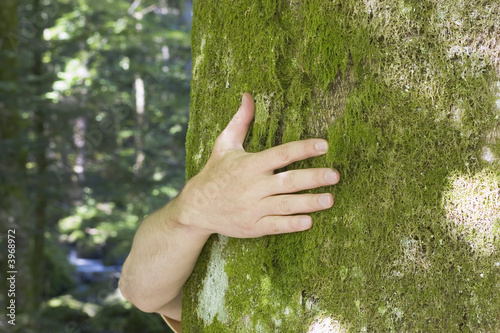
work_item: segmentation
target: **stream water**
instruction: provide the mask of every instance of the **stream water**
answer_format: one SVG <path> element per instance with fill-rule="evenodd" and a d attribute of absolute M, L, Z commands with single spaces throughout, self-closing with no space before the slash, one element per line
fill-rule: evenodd
<path fill-rule="evenodd" d="M 75 268 L 77 276 L 77 281 L 79 285 L 92 283 L 112 278 L 114 279 L 118 279 L 121 273 L 122 265 L 118 265 L 108 266 L 104 265 L 101 259 L 92 259 L 82 258 L 78 257 L 76 249 L 72 248 L 68 255 L 68 259 L 71 265 L 73 265 Z"/>

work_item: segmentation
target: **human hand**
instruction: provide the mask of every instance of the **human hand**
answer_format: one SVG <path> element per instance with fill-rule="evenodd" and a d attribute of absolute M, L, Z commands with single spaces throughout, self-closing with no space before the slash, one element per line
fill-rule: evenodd
<path fill-rule="evenodd" d="M 320 139 L 311 139 L 287 143 L 258 153 L 246 153 L 242 146 L 250 123 L 254 115 L 254 104 L 252 95 L 245 93 L 238 111 L 216 141 L 210 158 L 203 170 L 189 181 L 175 201 L 178 222 L 183 226 L 191 228 L 206 236 L 215 233 L 238 238 L 248 238 L 307 230 L 313 225 L 311 217 L 303 214 L 330 208 L 333 204 L 333 197 L 330 193 L 316 194 L 290 194 L 299 191 L 335 184 L 339 181 L 339 172 L 328 168 L 293 170 L 274 174 L 274 170 L 281 168 L 293 162 L 325 154 L 328 148 L 327 141 Z"/>

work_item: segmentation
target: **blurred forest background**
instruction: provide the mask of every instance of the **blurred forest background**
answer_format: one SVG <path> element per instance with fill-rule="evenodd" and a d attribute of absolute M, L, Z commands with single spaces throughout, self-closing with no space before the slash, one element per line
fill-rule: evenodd
<path fill-rule="evenodd" d="M 185 139 L 188 117 L 191 63 L 190 44 L 192 2 L 180 0 L 0 0 L 0 196 L 1 246 L 0 257 L 2 281 L 0 332 L 168 332 L 167 328 L 158 315 L 142 313 L 123 300 L 116 288 L 121 266 L 129 251 L 135 230 L 144 216 L 159 208 L 176 195 L 184 183 Z M 15 326 L 9 324 L 6 314 L 8 283 L 4 275 L 10 270 L 7 264 L 7 230 L 15 230 L 16 308 Z"/>

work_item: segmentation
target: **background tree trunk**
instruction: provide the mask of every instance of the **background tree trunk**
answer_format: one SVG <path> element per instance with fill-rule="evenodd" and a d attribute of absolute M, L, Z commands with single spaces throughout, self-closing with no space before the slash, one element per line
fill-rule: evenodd
<path fill-rule="evenodd" d="M 18 25 L 17 14 L 17 0 L 8 0 L 0 8 L 0 142 L 0 149 L 2 153 L 0 157 L 0 226 L 2 250 L 0 256 L 0 268 L 4 274 L 9 271 L 7 257 L 7 236 L 8 230 L 15 230 L 18 236 L 20 231 L 19 226 L 24 224 L 25 213 L 28 206 L 24 193 L 24 183 L 19 181 L 25 177 L 24 172 L 26 159 L 18 143 L 21 122 L 17 106 L 17 83 L 18 75 L 17 38 Z M 5 277 L 1 284 L 2 288 L 1 293 L 2 319 L 8 320 L 5 314 L 7 303 L 7 292 L 9 284 Z M 20 242 L 22 237 L 17 237 Z M 18 305 L 20 299 L 16 299 Z M 22 248 L 19 248 L 21 254 Z"/>
<path fill-rule="evenodd" d="M 140 75 L 136 75 L 134 87 L 135 89 L 136 111 L 136 121 L 138 129 L 137 133 L 135 135 L 136 157 L 135 162 L 133 167 L 134 173 L 138 173 L 142 167 L 145 158 L 144 145 L 143 131 L 144 123 L 144 116 L 146 100 L 145 93 L 145 87 L 144 82 Z"/>
<path fill-rule="evenodd" d="M 37 303 L 33 303 L 34 287 L 33 277 L 30 268 L 30 245 L 33 228 L 32 219 L 33 206 L 25 193 L 28 186 L 28 176 L 26 171 L 27 157 L 27 150 L 24 144 L 24 126 L 19 107 L 19 44 L 21 40 L 18 27 L 18 1 L 10 1 L 3 2 L 0 11 L 0 149 L 2 153 L 0 159 L 0 225 L 2 237 L 1 266 L 3 274 L 13 271 L 15 276 L 15 290 L 13 294 L 4 289 L 7 281 L 2 281 L 2 304 L 5 305 L 13 299 L 15 302 L 17 319 L 19 323 L 19 315 L 33 309 Z M 7 237 L 8 229 L 15 238 L 15 261 L 11 267 L 7 259 Z M 2 315 L 2 320 L 10 320 L 11 318 Z M 3 306 L 3 314 L 7 306 Z"/>
<path fill-rule="evenodd" d="M 44 284 L 44 279 L 45 275 L 43 270 L 45 258 L 44 252 L 45 244 L 45 232 L 47 224 L 47 199 L 45 190 L 48 186 L 47 181 L 47 171 L 48 163 L 46 153 L 46 148 L 48 144 L 48 139 L 45 132 L 46 115 L 46 111 L 44 103 L 37 103 L 33 110 L 34 120 L 34 131 L 39 145 L 34 153 L 37 170 L 37 185 L 39 189 L 37 192 L 34 204 L 34 218 L 33 235 L 31 247 L 30 264 L 33 294 L 32 300 L 34 309 L 41 303 Z M 44 92 L 42 86 L 43 82 L 44 66 L 42 60 L 42 47 L 38 47 L 33 50 L 33 56 L 32 75 L 36 81 L 35 86 L 35 95 L 41 97 Z M 33 8 L 35 15 L 40 15 L 42 11 L 40 0 L 33 0 Z M 43 29 L 40 28 L 36 30 L 34 38 L 37 43 L 43 43 Z"/>
<path fill-rule="evenodd" d="M 195 2 L 192 37 L 193 71 L 189 132 L 187 142 L 187 178 L 197 174 L 207 160 L 215 139 L 236 111 L 243 91 L 252 92 L 256 101 L 256 117 L 246 142 L 246 150 L 257 151 L 285 142 L 312 137 L 328 138 L 331 148 L 326 156 L 293 164 L 291 168 L 336 167 L 341 173 L 341 183 L 329 189 L 337 201 L 331 210 L 313 214 L 314 226 L 309 232 L 241 241 L 214 235 L 208 243 L 184 292 L 183 325 L 188 332 L 272 332 L 493 331 L 500 330 L 500 149 L 499 138 L 500 9 L 499 1 L 315 1 L 205 1 Z"/>

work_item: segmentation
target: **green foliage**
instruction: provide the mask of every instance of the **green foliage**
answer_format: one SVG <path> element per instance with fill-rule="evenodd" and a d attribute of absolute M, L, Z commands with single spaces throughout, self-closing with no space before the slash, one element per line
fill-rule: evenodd
<path fill-rule="evenodd" d="M 102 307 L 101 309 L 95 316 L 92 321 L 98 331 L 105 331 L 131 333 L 139 332 L 160 333 L 170 332 L 161 316 L 145 313 L 135 308 L 124 307 L 123 304 L 115 304 L 110 306 Z"/>
<path fill-rule="evenodd" d="M 109 265 L 115 265 L 123 262 L 127 255 L 130 249 L 133 237 L 139 221 L 139 217 L 132 213 L 132 206 L 127 210 L 123 210 L 117 209 L 113 203 L 97 203 L 94 199 L 88 198 L 85 205 L 78 206 L 75 210 L 75 214 L 67 217 L 59 221 L 60 240 L 68 244 L 72 244 L 76 245 L 78 256 L 86 258 L 103 258 L 104 262 Z"/>
<path fill-rule="evenodd" d="M 335 194 L 334 208 L 313 214 L 314 227 L 308 232 L 251 240 L 228 239 L 222 259 L 229 283 L 224 297 L 227 316 L 214 315 L 211 324 L 197 311 L 204 300 L 203 285 L 215 252 L 223 242 L 212 237 L 184 291 L 183 326 L 188 331 L 221 332 L 304 332 L 326 323 L 340 332 L 379 331 L 497 331 L 500 327 L 500 237 L 498 226 L 500 220 L 498 135 L 500 111 L 497 105 L 500 62 L 498 14 L 500 7 L 497 1 L 362 1 L 251 1 L 198 3 L 195 7 L 193 33 L 193 75 L 186 171 L 188 179 L 200 171 L 208 158 L 215 138 L 237 109 L 242 92 L 248 91 L 256 97 L 256 118 L 245 143 L 248 151 L 257 151 L 282 142 L 313 137 L 328 138 L 331 148 L 326 156 L 296 163 L 291 168 L 334 167 L 341 172 L 341 183 L 325 190 Z"/>
<path fill-rule="evenodd" d="M 189 98 L 190 21 L 185 19 L 184 1 L 68 0 L 5 0 L 0 7 L 0 148 L 5 158 L 0 159 L 0 212 L 3 234 L 6 228 L 16 228 L 19 241 L 18 261 L 26 268 L 19 280 L 18 304 L 20 321 L 17 329 L 24 332 L 103 331 L 109 329 L 90 325 L 83 314 L 66 304 L 60 305 L 60 313 L 49 307 L 43 313 L 50 319 L 30 320 L 35 315 L 26 311 L 36 309 L 41 301 L 67 293 L 78 294 L 81 299 L 92 297 L 71 289 L 75 286 L 65 251 L 67 245 L 76 247 L 82 257 L 102 259 L 106 265 L 120 265 L 128 254 L 136 228 L 145 215 L 157 209 L 176 196 L 184 182 L 184 143 L 187 126 Z M 147 319 L 134 313 L 135 317 L 113 331 L 126 330 Z M 140 114 L 138 102 L 141 98 L 137 84 L 140 80 L 144 86 L 144 111 Z M 65 322 L 56 322 L 72 317 L 79 327 L 65 327 Z M 158 320 L 152 320 L 150 331 L 158 331 Z M 2 292 L 0 298 L 2 303 L 6 293 Z M 145 158 L 138 164 L 140 155 Z"/>
<path fill-rule="evenodd" d="M 42 332 L 64 332 L 70 330 L 74 330 L 78 329 L 82 332 L 92 332 L 92 327 L 87 323 L 90 317 L 85 308 L 83 303 L 69 296 L 63 296 L 61 297 L 53 298 L 41 306 L 38 314 L 35 318 Z"/>
<path fill-rule="evenodd" d="M 122 301 L 114 301 L 106 302 L 102 305 L 97 305 L 90 303 L 84 303 L 68 295 L 51 299 L 42 305 L 37 314 L 30 319 L 39 323 L 39 328 L 41 332 L 80 332 L 84 333 L 99 332 L 116 332 L 133 333 L 137 332 L 158 333 L 170 332 L 163 320 L 159 315 L 152 315 L 143 312 Z"/>
<path fill-rule="evenodd" d="M 67 254 L 63 247 L 62 248 L 53 235 L 46 235 L 46 244 L 44 256 L 46 258 L 44 271 L 51 272 L 50 277 L 45 286 L 44 295 L 47 297 L 52 297 L 63 294 L 76 286 L 73 275 L 74 269 L 66 259 Z"/>

